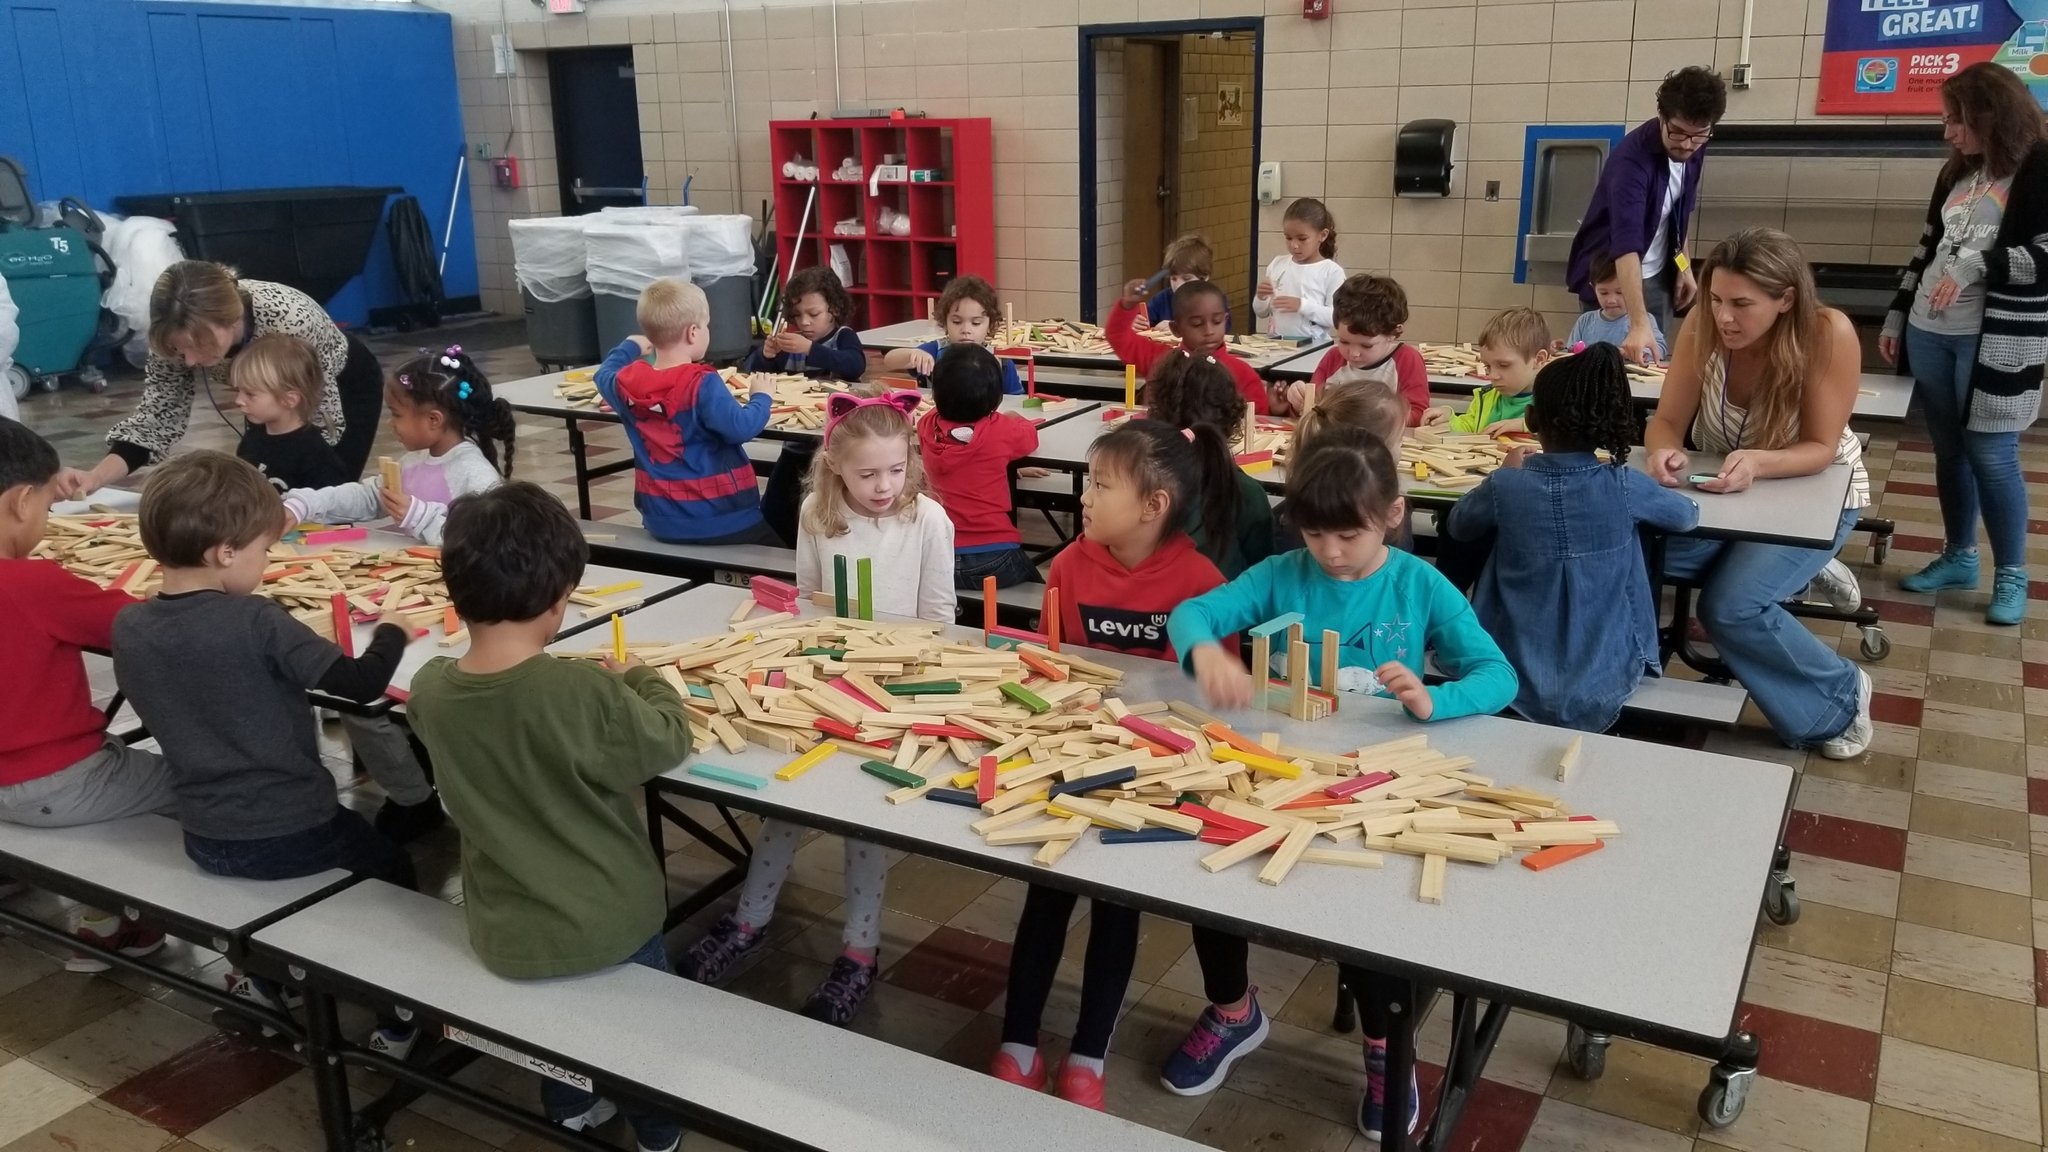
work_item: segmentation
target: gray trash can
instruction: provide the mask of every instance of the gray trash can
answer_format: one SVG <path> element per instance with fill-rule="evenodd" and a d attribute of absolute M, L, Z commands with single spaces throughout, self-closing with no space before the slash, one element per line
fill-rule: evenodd
<path fill-rule="evenodd" d="M 571 367 L 594 364 L 600 356 L 595 308 L 587 278 L 583 232 L 594 217 L 554 217 L 509 220 L 508 225 L 533 357 L 545 367 Z"/>
<path fill-rule="evenodd" d="M 596 302 L 597 334 L 600 348 L 607 352 L 625 338 L 639 331 L 636 313 L 639 295 L 655 281 L 666 278 L 689 281 L 691 272 L 686 253 L 686 233 L 672 221 L 623 224 L 600 219 L 584 231 L 588 280 Z"/>
<path fill-rule="evenodd" d="M 752 342 L 754 251 L 752 218 L 744 215 L 701 215 L 678 222 L 688 235 L 688 258 L 693 281 L 706 292 L 711 308 L 711 341 L 706 360 L 732 363 L 746 356 Z"/>
<path fill-rule="evenodd" d="M 558 370 L 592 364 L 599 360 L 599 327 L 594 298 L 590 295 L 549 303 L 540 302 L 522 285 L 521 294 L 531 353 L 544 369 Z"/>

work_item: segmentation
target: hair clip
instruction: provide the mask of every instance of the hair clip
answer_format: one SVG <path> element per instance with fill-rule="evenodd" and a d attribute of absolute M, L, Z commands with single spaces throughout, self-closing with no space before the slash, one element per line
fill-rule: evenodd
<path fill-rule="evenodd" d="M 909 423 L 922 400 L 922 396 L 914 390 L 892 390 L 882 395 L 863 397 L 847 392 L 834 392 L 827 400 L 827 421 L 823 431 L 822 442 L 828 447 L 834 429 L 847 417 L 860 408 L 879 405 L 894 409 Z"/>
<path fill-rule="evenodd" d="M 466 380 L 459 381 L 456 389 L 458 400 L 465 401 L 469 399 L 472 393 L 472 386 L 470 382 Z"/>
<path fill-rule="evenodd" d="M 1187 441 L 1192 442 L 1195 440 L 1195 433 L 1191 427 L 1180 428 L 1180 432 Z"/>
<path fill-rule="evenodd" d="M 401 387 L 410 390 L 412 386 L 411 378 L 409 373 L 400 372 L 395 378 Z"/>

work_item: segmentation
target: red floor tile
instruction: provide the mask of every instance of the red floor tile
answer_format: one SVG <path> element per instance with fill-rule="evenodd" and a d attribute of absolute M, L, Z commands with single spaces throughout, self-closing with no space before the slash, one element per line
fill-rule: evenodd
<path fill-rule="evenodd" d="M 177 1136 L 184 1136 L 287 1078 L 302 1066 L 274 1049 L 259 1046 L 227 1033 L 218 1033 L 164 1062 L 133 1077 L 104 1094 L 101 1099 Z"/>
<path fill-rule="evenodd" d="M 2037 1007 L 2048 1007 L 2048 950 L 2034 948 Z"/>
<path fill-rule="evenodd" d="M 1894 871 L 1903 870 L 1906 845 L 1906 830 L 1809 812 L 1795 810 L 1791 815 L 1784 838 L 1786 846 L 1794 851 Z"/>
<path fill-rule="evenodd" d="M 2027 526 L 2027 532 L 2031 535 L 2048 535 L 2048 520 L 2036 519 L 2029 519 Z"/>
<path fill-rule="evenodd" d="M 1828 1021 L 1758 1005 L 1743 1004 L 1740 1026 L 1756 1036 L 1760 1045 L 1759 1071 L 1770 1078 L 1868 1102 L 1874 1098 L 1881 1042 L 1880 1034 Z"/>
<path fill-rule="evenodd" d="M 1881 620 L 1888 623 L 1932 626 L 1934 619 L 1934 606 L 1930 604 L 1918 604 L 1869 598 L 1865 603 L 1878 611 Z"/>
<path fill-rule="evenodd" d="M 1945 546 L 1945 541 L 1937 537 L 1902 534 L 1895 533 L 1892 539 L 1892 547 L 1902 551 L 1933 553 L 1938 554 Z"/>
<path fill-rule="evenodd" d="M 1920 699 L 1887 693 L 1873 693 L 1870 712 L 1872 719 L 1882 722 L 1917 727 L 1921 726 L 1924 701 Z"/>
<path fill-rule="evenodd" d="M 1936 485 L 1929 483 L 1921 483 L 1896 480 L 1888 480 L 1883 488 L 1886 495 L 1894 494 L 1932 497 L 1938 495 Z"/>
<path fill-rule="evenodd" d="M 2028 598 L 2032 600 L 2048 600 L 2048 581 L 2035 580 L 2029 582 L 2028 593 Z"/>
<path fill-rule="evenodd" d="M 1896 444 L 1899 452 L 1914 452 L 1930 454 L 1934 451 L 1931 441 L 1902 439 Z"/>
<path fill-rule="evenodd" d="M 2023 477 L 2025 481 L 2033 483 L 2048 483 L 2048 471 L 2023 470 Z"/>
<path fill-rule="evenodd" d="M 1455 1133 L 1443 1146 L 1449 1152 L 1514 1152 L 1522 1146 L 1542 1102 L 1542 1096 L 1482 1077 L 1467 1099 Z M 1418 1081 L 1423 1100 L 1423 1109 L 1417 1133 L 1424 1133 L 1434 1116 L 1437 1091 L 1443 1075 L 1442 1067 L 1426 1062 L 1418 1062 Z"/>
<path fill-rule="evenodd" d="M 941 926 L 884 973 L 884 982 L 978 1011 L 987 1008 L 1006 988 L 1010 949 L 1008 943 L 949 926 Z"/>
<path fill-rule="evenodd" d="M 2023 666 L 2023 681 L 2026 687 L 2048 689 L 2048 663 L 2027 662 Z"/>
<path fill-rule="evenodd" d="M 2031 815 L 2048 815 L 2048 779 L 2038 779 L 2029 777 L 2027 781 L 2028 811 Z"/>

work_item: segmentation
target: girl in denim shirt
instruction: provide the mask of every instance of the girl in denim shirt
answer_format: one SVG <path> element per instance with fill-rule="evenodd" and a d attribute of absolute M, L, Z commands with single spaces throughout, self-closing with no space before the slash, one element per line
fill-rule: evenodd
<path fill-rule="evenodd" d="M 1536 722 L 1596 732 L 1610 728 L 1643 676 L 1660 673 L 1654 597 L 1641 554 L 1638 524 L 1666 532 L 1690 531 L 1699 521 L 1696 503 L 1626 466 L 1633 423 L 1627 377 L 1618 350 L 1603 343 L 1545 367 L 1536 379 L 1527 423 L 1542 447 L 1536 455 L 1517 450 L 1502 468 L 1456 503 L 1446 528 L 1458 540 L 1475 540 L 1496 532 L 1496 544 L 1471 593 L 1475 611 L 1519 674 L 1519 689 L 1511 707 Z M 1608 452 L 1609 463 L 1595 456 L 1596 449 Z"/>

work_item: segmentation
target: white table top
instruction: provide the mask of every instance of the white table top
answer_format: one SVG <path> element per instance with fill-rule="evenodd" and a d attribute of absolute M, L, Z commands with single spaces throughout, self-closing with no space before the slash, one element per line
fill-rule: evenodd
<path fill-rule="evenodd" d="M 1560 794 L 1574 810 L 1617 821 L 1623 834 L 1604 851 L 1541 875 L 1513 865 L 1452 867 L 1443 906 L 1422 905 L 1415 898 L 1420 861 L 1389 854 L 1384 871 L 1302 866 L 1277 888 L 1261 885 L 1248 865 L 1211 876 L 1195 865 L 1208 846 L 1184 843 L 1108 846 L 1089 836 L 1042 878 L 1129 895 L 1154 909 L 1238 928 L 1304 950 L 1389 961 L 1521 993 L 1522 998 L 1708 1039 L 1726 1036 L 1744 976 L 1763 885 L 1793 777 L 1785 766 L 1588 734 L 1571 781 L 1555 782 L 1554 766 L 1572 733 L 1494 717 L 1474 717 L 1427 726 L 1432 748 L 1474 757 L 1478 771 L 1503 782 Z M 813 826 L 854 829 L 960 861 L 1031 874 L 1030 848 L 991 848 L 969 830 L 966 810 L 931 802 L 888 805 L 886 785 L 858 771 L 859 756 L 848 752 L 793 780 L 752 793 L 673 770 L 662 778 L 666 788 L 773 811 Z M 1421 732 L 1391 701 L 1346 696 L 1336 719 L 1305 725 L 1271 712 L 1226 714 L 1241 731 L 1273 731 L 1305 747 L 1344 749 Z M 636 640 L 679 641 L 720 632 L 742 590 L 701 585 L 633 617 Z M 1199 701 L 1193 684 L 1173 665 L 1092 652 L 1091 658 L 1126 670 L 1122 699 Z M 789 758 L 760 748 L 735 756 L 714 748 L 702 754 L 705 761 L 770 776 Z"/>
<path fill-rule="evenodd" d="M 923 319 L 918 319 L 861 331 L 859 337 L 866 348 L 879 350 L 913 347 L 942 337 L 941 329 Z M 1040 364 L 1092 367 L 1106 367 L 1121 371 L 1121 360 L 1112 353 L 1100 354 L 1041 352 L 1036 356 Z M 1256 369 L 1262 370 L 1310 353 L 1318 358 L 1331 342 L 1326 340 L 1319 343 L 1304 346 L 1304 350 L 1284 349 L 1252 355 L 1235 348 L 1230 349 Z"/>
<path fill-rule="evenodd" d="M 995 1081 L 984 1074 L 641 966 L 623 965 L 580 976 L 519 981 L 492 975 L 474 956 L 460 907 L 370 880 L 256 933 L 257 946 L 286 959 L 388 992 L 457 1021 L 545 1047 L 543 1053 L 811 1147 L 839 1152 L 957 1152 L 961 1149 L 1108 1149 L 1159 1152 L 1197 1147 L 1181 1138 Z"/>

